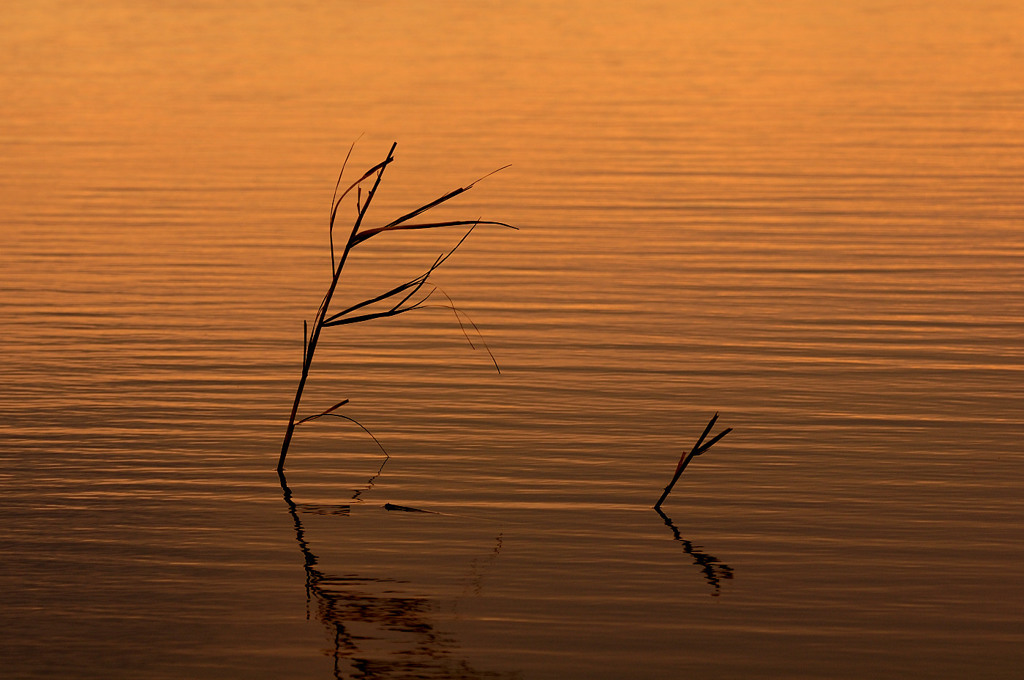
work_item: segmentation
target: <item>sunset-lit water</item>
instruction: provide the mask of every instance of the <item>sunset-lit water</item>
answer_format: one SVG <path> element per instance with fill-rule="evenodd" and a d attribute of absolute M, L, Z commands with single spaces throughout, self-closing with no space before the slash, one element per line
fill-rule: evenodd
<path fill-rule="evenodd" d="M 1024 663 L 1024 495 L 1021 476 L 1024 434 L 1024 12 L 1013 2 L 639 2 L 135 3 L 14 2 L 0 25 L 0 183 L 4 206 L 0 247 L 0 676 L 106 678 L 1013 678 Z M 370 428 L 390 454 L 342 420 L 301 425 L 289 453 L 285 489 L 274 470 L 302 359 L 302 319 L 311 320 L 331 274 L 326 223 L 338 168 L 356 138 L 349 178 L 398 148 L 369 217 L 375 226 L 508 163 L 437 216 L 502 220 L 521 229 L 479 228 L 436 276 L 436 283 L 475 321 L 502 371 L 498 373 L 470 327 L 472 350 L 450 310 L 436 309 L 325 331 L 302 406 L 308 415 L 349 397 L 343 412 Z M 355 250 L 338 299 L 352 302 L 416 275 L 463 235 L 456 231 L 382 235 Z M 713 413 L 733 432 L 688 468 L 659 516 L 650 507 Z M 433 512 L 388 511 L 385 503 Z"/>

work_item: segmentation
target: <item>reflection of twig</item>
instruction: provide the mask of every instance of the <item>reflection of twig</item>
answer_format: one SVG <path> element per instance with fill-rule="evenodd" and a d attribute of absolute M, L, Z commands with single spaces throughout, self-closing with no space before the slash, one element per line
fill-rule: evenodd
<path fill-rule="evenodd" d="M 456 643 L 436 628 L 427 617 L 438 608 L 428 598 L 397 595 L 394 590 L 395 580 L 351 575 L 333 576 L 322 571 L 319 558 L 312 550 L 300 518 L 304 506 L 295 502 L 282 470 L 278 473 L 284 499 L 294 526 L 297 542 L 304 559 L 307 619 L 315 606 L 316 618 L 326 627 L 333 641 L 333 649 L 329 653 L 334 659 L 334 678 L 362 678 L 368 680 L 401 679 L 414 677 L 435 678 L 459 678 L 500 677 L 495 674 L 480 672 L 452 655 Z M 382 587 L 387 588 L 378 594 L 372 591 Z M 382 645 L 391 651 L 382 651 Z"/>
<path fill-rule="evenodd" d="M 473 595 L 478 596 L 482 595 L 484 577 L 501 553 L 503 546 L 503 536 L 500 532 L 496 538 L 496 544 L 490 553 L 484 558 L 474 558 L 471 564 L 471 574 L 464 589 L 464 594 L 468 594 L 471 590 Z"/>
<path fill-rule="evenodd" d="M 733 578 L 733 569 L 713 556 L 703 552 L 699 547 L 695 547 L 691 542 L 683 538 L 678 529 L 669 517 L 659 507 L 655 507 L 656 511 L 673 533 L 674 539 L 682 544 L 684 552 L 692 557 L 695 565 L 701 566 L 705 579 L 713 588 L 712 596 L 716 597 L 720 594 L 721 580 Z"/>
<path fill-rule="evenodd" d="M 698 456 L 704 453 L 727 434 L 732 431 L 732 428 L 727 428 L 711 439 L 708 443 L 704 444 L 704 440 L 710 432 L 720 414 L 715 413 L 707 425 L 705 429 L 689 453 L 682 456 L 678 464 L 672 479 L 665 489 L 662 495 L 653 507 L 657 510 L 663 504 L 677 481 L 688 464 L 693 457 Z"/>
<path fill-rule="evenodd" d="M 309 606 L 311 598 L 311 585 L 313 581 L 313 576 L 318 573 L 315 568 L 318 562 L 317 556 L 311 552 L 305 539 L 304 530 L 298 514 L 298 505 L 293 501 L 291 489 L 288 485 L 283 471 L 279 471 L 279 480 L 282 488 L 284 500 L 289 508 L 289 513 L 293 521 L 297 542 L 305 560 L 306 582 L 307 618 L 309 617 Z"/>
<path fill-rule="evenodd" d="M 352 494 L 352 499 L 362 503 L 361 494 L 372 489 L 376 480 L 382 473 L 384 467 L 390 459 L 385 450 L 385 456 L 386 456 L 377 472 L 372 476 L 369 479 L 366 484 L 366 488 L 362 489 L 358 489 Z"/>

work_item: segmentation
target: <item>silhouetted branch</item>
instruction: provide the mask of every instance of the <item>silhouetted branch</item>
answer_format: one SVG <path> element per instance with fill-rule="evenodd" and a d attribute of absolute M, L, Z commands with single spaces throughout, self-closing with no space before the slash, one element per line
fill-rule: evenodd
<path fill-rule="evenodd" d="M 704 444 L 704 440 L 710 432 L 718 418 L 719 414 L 715 413 L 698 439 L 689 453 L 681 456 L 673 477 L 669 484 L 665 487 L 664 492 L 654 506 L 655 510 L 659 510 L 688 464 L 693 457 L 703 454 L 727 434 L 732 431 L 732 428 L 727 428 L 711 439 L 708 443 Z"/>
<path fill-rule="evenodd" d="M 363 229 L 363 223 L 376 195 L 385 171 L 394 160 L 395 143 L 391 146 L 385 159 L 368 169 L 339 194 L 345 169 L 352 151 L 351 147 L 343 164 L 332 197 L 329 225 L 329 235 L 332 269 L 332 279 L 311 324 L 303 320 L 303 364 L 279 458 L 277 470 L 282 471 L 296 425 L 329 416 L 351 420 L 368 432 L 362 425 L 348 417 L 334 412 L 347 400 L 315 415 L 298 419 L 298 410 L 321 333 L 324 328 L 363 322 L 395 316 L 424 307 L 434 290 L 426 287 L 431 274 L 446 262 L 479 224 L 516 228 L 503 222 L 474 220 L 455 220 L 409 223 L 415 218 L 472 188 L 476 182 L 453 190 L 382 226 Z M 330 306 L 349 255 L 355 246 L 383 232 L 402 230 L 424 230 L 469 225 L 469 230 L 453 248 L 439 256 L 423 274 L 355 304 L 338 313 L 330 314 Z M 340 252 L 336 252 L 334 230 L 340 205 L 355 189 L 356 217 Z M 364 194 L 362 184 L 372 178 L 372 185 Z"/>

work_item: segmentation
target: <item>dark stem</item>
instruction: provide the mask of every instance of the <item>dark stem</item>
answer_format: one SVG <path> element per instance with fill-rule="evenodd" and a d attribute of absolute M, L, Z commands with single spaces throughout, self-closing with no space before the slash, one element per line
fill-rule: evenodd
<path fill-rule="evenodd" d="M 288 449 L 295 429 L 298 410 L 305 384 L 307 380 L 315 351 L 329 307 L 349 254 L 354 244 L 354 239 L 379 185 L 386 167 L 394 158 L 394 153 L 397 143 L 393 143 L 384 162 L 380 164 L 373 186 L 370 190 L 359 212 L 338 262 L 329 288 L 324 297 L 313 323 L 313 327 L 308 340 L 301 375 L 297 387 L 277 467 L 279 473 L 283 472 Z"/>
<path fill-rule="evenodd" d="M 705 429 L 694 445 L 690 452 L 681 457 L 674 474 L 670 482 L 665 488 L 663 493 L 654 506 L 654 509 L 659 510 L 683 472 L 693 457 L 703 454 L 722 438 L 732 430 L 732 428 L 727 428 L 713 438 L 705 445 L 704 440 L 710 432 L 719 416 L 716 412 L 707 425 Z"/>

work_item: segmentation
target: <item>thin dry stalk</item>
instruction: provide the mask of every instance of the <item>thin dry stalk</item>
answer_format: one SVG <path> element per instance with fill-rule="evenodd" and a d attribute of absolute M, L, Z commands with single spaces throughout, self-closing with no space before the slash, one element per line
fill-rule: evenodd
<path fill-rule="evenodd" d="M 344 400 L 317 414 L 297 420 L 298 411 L 320 336 L 324 328 L 364 322 L 398 315 L 436 305 L 425 304 L 436 289 L 429 284 L 430 275 L 446 262 L 478 225 L 517 228 L 502 222 L 475 220 L 458 220 L 423 222 L 414 221 L 417 217 L 467 191 L 491 173 L 463 187 L 457 188 L 382 226 L 363 229 L 364 219 L 375 197 L 385 171 L 394 160 L 394 153 L 397 143 L 393 143 L 385 159 L 368 169 L 339 194 L 345 169 L 352 150 L 346 156 L 337 180 L 330 211 L 329 234 L 332 268 L 332 279 L 311 324 L 303 323 L 303 364 L 279 458 L 277 470 L 282 473 L 295 426 L 327 416 L 343 418 L 362 426 L 351 418 L 334 412 L 349 400 Z M 382 293 L 352 305 L 340 312 L 330 313 L 331 303 L 350 253 L 354 247 L 381 233 L 404 230 L 424 230 L 446 227 L 469 227 L 468 231 L 453 248 L 439 256 L 425 272 Z M 341 202 L 354 191 L 357 215 L 339 254 L 336 249 L 334 229 Z M 460 315 L 465 314 L 450 304 L 444 306 L 453 310 L 464 332 Z M 362 184 L 371 180 L 371 187 L 365 191 Z"/>

